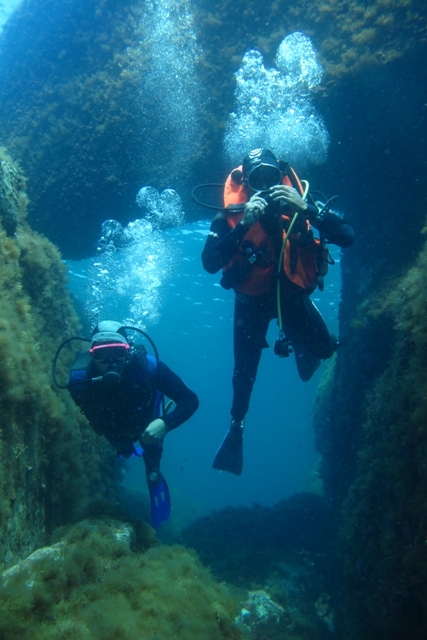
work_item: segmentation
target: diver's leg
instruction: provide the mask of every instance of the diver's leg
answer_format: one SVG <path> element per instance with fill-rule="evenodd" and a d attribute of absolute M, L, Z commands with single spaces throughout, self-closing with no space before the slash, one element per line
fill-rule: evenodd
<path fill-rule="evenodd" d="M 242 422 L 248 410 L 252 391 L 256 377 L 262 350 L 268 346 L 266 338 L 269 322 L 271 318 L 269 300 L 264 297 L 253 297 L 237 293 L 235 303 L 234 328 L 234 352 L 233 399 L 231 414 L 234 421 Z"/>
<path fill-rule="evenodd" d="M 160 465 L 163 449 L 163 441 L 158 444 L 152 445 L 147 445 L 143 444 L 144 450 L 143 455 L 146 471 L 147 482 L 150 494 L 152 526 L 156 529 L 165 521 L 169 518 L 171 509 L 170 496 L 167 483 L 160 470 Z"/>
<path fill-rule="evenodd" d="M 143 457 L 145 465 L 147 482 L 153 484 L 154 484 L 158 481 L 160 473 L 160 463 L 163 451 L 163 441 L 158 444 L 148 445 L 142 443 L 143 449 Z"/>
<path fill-rule="evenodd" d="M 307 294 L 297 294 L 286 299 L 282 305 L 284 318 L 283 325 L 286 335 L 290 338 L 294 350 L 297 367 L 300 376 L 303 381 L 308 381 L 313 375 L 320 365 L 321 360 L 330 358 L 336 350 L 336 340 L 332 337 L 322 316 Z"/>
<path fill-rule="evenodd" d="M 262 349 L 268 345 L 265 338 L 270 318 L 270 306 L 261 298 L 255 300 L 251 297 L 237 294 L 235 305 L 234 330 L 234 347 L 235 365 L 233 379 L 233 401 L 231 411 L 232 418 L 230 427 L 214 459 L 212 468 L 241 475 L 243 466 L 243 421 L 248 409 L 251 395 L 261 355 Z"/>

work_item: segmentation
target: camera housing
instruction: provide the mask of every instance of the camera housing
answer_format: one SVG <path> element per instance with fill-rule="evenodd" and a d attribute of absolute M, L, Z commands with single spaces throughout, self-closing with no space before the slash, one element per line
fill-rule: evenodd
<path fill-rule="evenodd" d="M 275 341 L 274 346 L 274 354 L 281 358 L 289 357 L 292 352 L 293 352 L 290 341 L 287 337 L 284 336 Z"/>
<path fill-rule="evenodd" d="M 270 194 L 271 188 L 268 191 L 261 193 L 261 197 L 267 202 L 266 214 L 274 218 L 280 216 L 281 210 L 281 205 L 280 200 L 273 200 Z"/>

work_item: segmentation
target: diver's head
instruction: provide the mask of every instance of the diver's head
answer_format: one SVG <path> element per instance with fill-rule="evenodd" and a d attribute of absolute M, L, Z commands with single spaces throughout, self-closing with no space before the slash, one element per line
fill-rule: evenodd
<path fill-rule="evenodd" d="M 279 163 L 274 154 L 270 149 L 255 149 L 248 153 L 245 157 L 243 161 L 242 171 L 243 175 L 243 182 L 254 192 L 267 192 L 274 186 L 282 183 L 282 174 Z"/>
<path fill-rule="evenodd" d="M 120 323 L 113 321 L 102 321 L 94 330 L 92 336 L 91 343 L 89 351 L 96 370 L 98 374 L 103 376 L 105 381 L 110 382 L 119 382 L 130 353 L 130 345 L 127 339 L 126 332 Z"/>

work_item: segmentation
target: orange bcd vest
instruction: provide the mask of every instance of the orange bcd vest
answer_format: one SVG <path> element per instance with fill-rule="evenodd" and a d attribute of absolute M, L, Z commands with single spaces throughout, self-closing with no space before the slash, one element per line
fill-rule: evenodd
<path fill-rule="evenodd" d="M 295 246 L 292 240 L 297 241 L 299 233 L 292 233 L 290 239 L 286 244 L 283 263 L 284 271 L 289 280 L 309 293 L 316 288 L 319 274 L 326 275 L 328 262 L 328 253 L 326 248 L 320 244 L 320 240 L 314 238 L 313 243 L 308 246 Z M 247 278 L 232 287 L 237 291 L 254 296 L 269 292 L 271 288 L 273 274 L 277 269 L 277 256 L 274 256 L 273 247 L 270 239 L 258 221 L 246 232 L 241 244 L 248 240 L 256 253 L 262 250 L 264 255 L 271 257 L 271 265 L 260 267 L 254 262 Z M 224 206 L 227 212 L 227 221 L 230 228 L 234 228 L 243 218 L 243 209 L 230 209 L 228 205 L 245 204 L 249 199 L 244 185 L 235 183 L 230 174 L 227 179 L 224 188 Z M 240 261 L 245 259 L 245 254 L 239 251 L 223 269 L 224 274 Z M 304 191 L 296 173 L 290 168 L 296 181 L 301 195 Z M 294 186 L 286 174 L 281 182 L 288 186 Z M 282 220 L 290 220 L 289 216 L 282 215 Z M 283 240 L 286 236 L 286 231 L 283 231 Z M 307 230 L 311 229 L 307 220 Z M 294 252 L 296 250 L 296 261 Z M 239 167 L 240 172 L 243 167 Z"/>

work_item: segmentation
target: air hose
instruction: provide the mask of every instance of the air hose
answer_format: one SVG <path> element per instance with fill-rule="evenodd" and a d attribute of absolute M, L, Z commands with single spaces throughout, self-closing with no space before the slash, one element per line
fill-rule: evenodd
<path fill-rule="evenodd" d="M 196 191 L 200 189 L 209 188 L 213 187 L 216 188 L 221 188 L 223 191 L 224 185 L 221 183 L 203 183 L 205 184 L 200 184 L 194 187 L 191 192 L 191 196 L 196 203 L 203 207 L 219 211 L 223 211 L 225 206 L 212 205 L 204 202 L 196 195 Z"/>
<path fill-rule="evenodd" d="M 281 307 L 280 284 L 280 277 L 282 266 L 284 263 L 284 254 L 287 242 L 290 235 L 292 231 L 293 227 L 299 216 L 299 212 L 295 212 L 292 220 L 283 240 L 278 262 L 277 283 L 277 308 L 278 314 L 279 336 L 279 341 L 283 341 L 285 338 L 283 330 Z M 309 188 L 309 183 L 305 180 L 300 180 L 304 187 L 304 192 L 302 198 L 305 200 L 307 196 Z"/>

